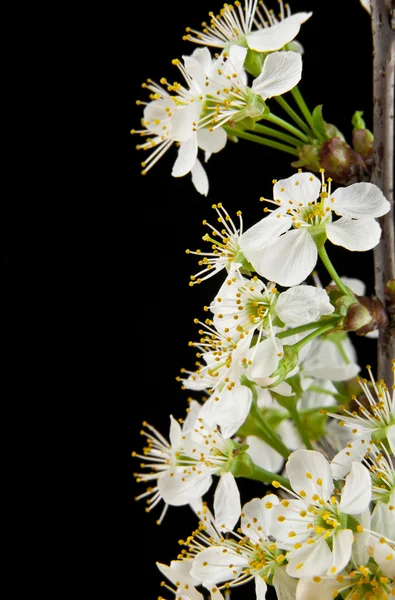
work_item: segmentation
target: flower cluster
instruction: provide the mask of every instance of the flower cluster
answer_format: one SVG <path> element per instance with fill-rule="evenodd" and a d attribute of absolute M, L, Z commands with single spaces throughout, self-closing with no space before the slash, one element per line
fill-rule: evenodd
<path fill-rule="evenodd" d="M 267 585 L 273 585 L 280 597 L 305 598 L 345 591 L 356 598 L 357 590 L 387 598 L 394 577 L 395 423 L 395 398 L 383 381 L 376 382 L 369 366 L 369 379 L 356 379 L 360 369 L 348 332 L 350 311 L 355 313 L 364 292 L 362 281 L 339 277 L 324 247 L 327 240 L 353 250 L 365 251 L 376 245 L 382 232 L 375 218 L 389 211 L 389 203 L 372 183 L 361 183 L 331 191 L 331 182 L 301 170 L 287 179 L 274 181 L 272 206 L 262 220 L 244 232 L 241 211 L 236 225 L 221 203 L 213 206 L 217 219 L 203 239 L 211 246 L 210 252 L 186 251 L 199 257 L 200 271 L 191 277 L 192 286 L 220 273 L 226 274 L 216 295 L 204 309 L 208 316 L 196 321 L 199 339 L 188 344 L 196 350 L 196 369 L 183 369 L 177 378 L 183 388 L 202 397 L 190 400 L 186 417 L 180 424 L 171 416 L 169 442 L 153 427 L 145 423 L 142 433 L 148 440 L 138 480 L 151 486 L 139 498 L 147 498 L 147 511 L 164 501 L 160 523 L 168 507 L 188 504 L 201 516 L 198 530 L 187 540 L 179 561 L 158 566 L 170 581 L 189 581 L 182 597 L 199 598 L 199 584 L 219 599 L 222 590 L 254 579 L 258 599 L 265 598 Z M 275 492 L 241 506 L 238 478 L 249 478 L 274 487 Z M 325 289 L 313 271 L 319 256 L 333 279 Z M 201 500 L 216 481 L 212 512 Z"/>
<path fill-rule="evenodd" d="M 376 379 L 369 365 L 366 378 L 362 377 L 352 336 L 376 337 L 393 317 L 393 280 L 385 287 L 391 300 L 365 296 L 365 285 L 357 279 L 340 276 L 329 256 L 331 244 L 352 252 L 370 251 L 380 243 L 382 229 L 378 220 L 389 212 L 392 206 L 379 188 L 368 180 L 367 166 L 371 160 L 373 135 L 366 129 L 361 110 L 353 114 L 353 150 L 338 129 L 324 121 L 320 105 L 310 112 L 297 86 L 302 76 L 303 47 L 295 38 L 312 13 L 294 13 L 280 0 L 278 16 L 259 0 L 247 0 L 226 5 L 199 30 L 188 26 L 184 39 L 199 46 L 190 54 L 172 61 L 181 75 L 181 82 L 148 81 L 142 85 L 149 93 L 148 101 L 137 101 L 144 106 L 140 129 L 131 131 L 143 139 L 138 148 L 147 152 L 142 171 L 145 175 L 173 145 L 179 150 L 171 172 L 175 178 L 189 174 L 198 193 L 208 195 L 209 181 L 199 153 L 204 152 L 204 162 L 239 138 L 281 150 L 294 156 L 294 175 L 273 181 L 272 197 L 262 197 L 264 217 L 245 230 L 241 209 L 234 219 L 220 202 L 212 205 L 216 222 L 203 221 L 205 249 L 186 250 L 199 263 L 188 284 L 193 287 L 215 276 L 219 280 L 217 291 L 203 308 L 204 316 L 194 319 L 198 334 L 188 344 L 195 354 L 193 368 L 183 367 L 176 379 L 191 395 L 183 419 L 171 415 L 168 438 L 146 421 L 141 432 L 147 445 L 132 455 L 142 461 L 134 478 L 148 487 L 136 499 L 145 499 L 147 513 L 161 506 L 156 522 L 161 523 L 170 507 L 189 505 L 197 520 L 196 529 L 183 541 L 181 553 L 168 565 L 156 562 L 165 579 L 163 586 L 179 600 L 223 600 L 226 590 L 252 582 L 257 600 L 265 600 L 268 588 L 273 586 L 279 600 L 309 600 L 339 598 L 346 600 L 384 600 L 395 594 L 395 357 L 391 357 L 394 382 Z M 239 487 L 243 478 L 262 483 L 262 494 L 243 504 Z M 295 124 L 273 114 L 272 98 Z M 299 115 L 283 97 L 289 91 L 298 107 Z M 326 269 L 327 285 L 322 285 L 316 267 Z M 360 1 L 368 11 L 371 4 Z"/>

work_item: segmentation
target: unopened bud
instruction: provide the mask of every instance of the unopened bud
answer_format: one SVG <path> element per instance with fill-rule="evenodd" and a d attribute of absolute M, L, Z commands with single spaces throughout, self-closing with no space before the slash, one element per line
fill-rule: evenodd
<path fill-rule="evenodd" d="M 319 153 L 319 158 L 320 166 L 325 169 L 325 175 L 332 178 L 334 181 L 343 185 L 349 185 L 352 183 L 363 181 L 369 181 L 370 175 L 368 168 L 360 154 L 354 150 L 344 141 L 337 137 L 334 137 L 329 140 L 324 142 L 321 147 Z"/>
<path fill-rule="evenodd" d="M 370 297 L 360 296 L 357 302 L 351 305 L 348 310 L 347 315 L 344 320 L 344 330 L 349 331 L 353 331 L 358 335 L 365 335 L 370 332 L 388 326 L 388 318 L 386 310 L 383 304 L 379 298 L 375 296 Z"/>
<path fill-rule="evenodd" d="M 366 128 L 365 122 L 362 117 L 363 113 L 362 111 L 356 111 L 352 118 L 353 131 L 352 134 L 352 145 L 356 152 L 358 152 L 365 162 L 373 157 L 373 149 L 374 137 L 371 131 Z"/>

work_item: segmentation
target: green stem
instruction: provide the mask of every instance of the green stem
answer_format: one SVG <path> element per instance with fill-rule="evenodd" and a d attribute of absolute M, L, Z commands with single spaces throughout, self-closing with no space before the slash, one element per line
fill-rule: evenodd
<path fill-rule="evenodd" d="M 344 294 L 350 296 L 354 298 L 354 294 L 349 290 L 345 286 L 341 280 L 328 256 L 327 252 L 324 245 L 317 251 L 325 267 L 340 291 Z"/>
<path fill-rule="evenodd" d="M 297 352 L 298 352 L 308 343 L 316 337 L 328 331 L 334 327 L 334 323 L 327 323 L 327 324 L 319 328 L 295 344 L 292 345 L 292 348 Z"/>
<path fill-rule="evenodd" d="M 313 450 L 313 446 L 311 445 L 310 440 L 308 436 L 306 428 L 304 427 L 297 409 L 296 407 L 292 407 L 288 407 L 288 411 L 295 424 L 300 435 L 307 449 Z"/>
<path fill-rule="evenodd" d="M 291 489 L 290 483 L 288 479 L 278 474 L 273 473 L 262 468 L 254 464 L 252 473 L 247 478 L 253 480 L 260 481 L 267 484 L 272 484 L 273 480 L 279 482 L 282 486 L 288 488 L 286 489 Z"/>
<path fill-rule="evenodd" d="M 291 91 L 292 94 L 301 111 L 310 127 L 314 132 L 314 123 L 311 112 L 308 108 L 306 103 L 303 98 L 302 95 L 297 86 L 295 86 Z"/>
<path fill-rule="evenodd" d="M 251 407 L 251 413 L 254 418 L 256 422 L 257 430 L 264 435 L 261 437 L 282 456 L 287 459 L 290 454 L 290 451 L 287 447 L 282 441 L 276 432 L 270 429 L 254 401 Z M 266 440 L 263 436 L 265 436 Z"/>
<path fill-rule="evenodd" d="M 288 131 L 298 138 L 305 142 L 309 141 L 308 137 L 301 131 L 286 121 L 276 116 L 271 112 L 266 115 L 262 118 L 271 122 Z"/>
<path fill-rule="evenodd" d="M 310 329 L 320 327 L 321 324 L 316 322 L 312 322 L 314 323 L 310 323 L 293 328 L 276 334 L 277 339 L 282 339 L 290 336 L 295 334 L 302 333 L 302 332 L 310 330 Z"/>
<path fill-rule="evenodd" d="M 281 96 L 276 96 L 275 99 L 280 105 L 288 114 L 299 126 L 306 134 L 310 136 L 313 132 L 310 128 L 293 109 Z"/>
<path fill-rule="evenodd" d="M 293 136 L 287 134 L 281 131 L 279 131 L 270 127 L 264 126 L 256 122 L 255 126 L 255 130 L 265 135 L 268 135 L 282 140 L 296 146 L 300 146 L 300 140 L 299 140 Z"/>
<path fill-rule="evenodd" d="M 259 144 L 271 147 L 293 155 L 298 156 L 298 152 L 292 147 L 282 143 L 249 133 L 245 131 L 236 129 L 226 126 L 222 127 L 229 135 L 234 136 L 258 143 Z"/>

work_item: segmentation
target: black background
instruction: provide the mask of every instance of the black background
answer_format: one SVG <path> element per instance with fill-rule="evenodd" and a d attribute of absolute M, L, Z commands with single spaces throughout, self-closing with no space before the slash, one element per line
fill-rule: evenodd
<path fill-rule="evenodd" d="M 52 44 L 58 35 L 56 26 L 46 33 L 45 43 L 37 37 L 35 58 L 26 57 L 21 110 L 17 104 L 18 128 L 8 119 L 13 134 L 1 148 L 6 187 L 2 209 L 2 282 L 5 353 L 3 369 L 11 390 L 9 397 L 13 407 L 8 432 L 21 437 L 21 423 L 30 442 L 18 446 L 17 459 L 24 466 L 29 456 L 28 490 L 33 489 L 40 520 L 22 494 L 15 495 L 26 529 L 47 538 L 46 560 L 54 564 L 61 549 L 67 558 L 52 568 L 66 587 L 77 573 L 85 576 L 87 593 L 108 583 L 108 594 L 118 600 L 137 597 L 136 585 L 147 600 L 166 595 L 155 561 L 168 563 L 179 554 L 178 539 L 187 537 L 197 523 L 189 507 L 170 507 L 161 527 L 155 524 L 161 507 L 145 515 L 145 503 L 133 499 L 146 488 L 132 477 L 139 463 L 130 452 L 142 450 L 141 423 L 145 419 L 168 436 L 169 416 L 184 417 L 188 392 L 181 390 L 175 379 L 181 367 L 193 368 L 194 354 L 187 341 L 196 339 L 195 317 L 204 318 L 203 306 L 211 301 L 222 282 L 222 274 L 192 288 L 188 286 L 189 276 L 198 270 L 195 258 L 184 251 L 201 247 L 202 219 L 213 220 L 212 203 L 222 202 L 231 215 L 241 209 L 246 229 L 263 216 L 259 197 L 271 195 L 272 179 L 289 177 L 294 171 L 286 154 L 246 142 L 230 143 L 206 164 L 210 187 L 207 198 L 196 192 L 188 175 L 177 180 L 170 175 L 176 152 L 173 147 L 144 178 L 140 173 L 143 154 L 135 149 L 139 137 L 130 135 L 130 129 L 139 128 L 142 110 L 134 101 L 148 99 L 140 84 L 147 78 L 172 80 L 181 77 L 170 60 L 192 53 L 195 46 L 181 39 L 186 26 L 196 27 L 222 5 L 211 0 L 202 0 L 197 4 L 188 2 L 121 4 L 84 16 L 83 24 L 74 13 L 61 51 L 51 58 Z M 350 141 L 352 113 L 363 109 L 367 125 L 371 128 L 372 50 L 369 17 L 357 0 L 291 0 L 291 12 L 314 11 L 313 17 L 303 25 L 297 39 L 305 46 L 301 90 L 310 107 L 323 103 L 325 120 L 335 123 Z M 372 253 L 352 253 L 330 246 L 330 254 L 339 274 L 363 278 L 372 294 Z M 354 337 L 362 366 L 375 360 L 375 341 Z M 264 488 L 243 480 L 240 485 L 243 502 L 264 493 Z M 234 597 L 254 593 L 252 587 L 234 592 Z M 24 546 L 35 548 L 31 536 L 25 536 Z M 319 268 L 324 286 L 328 281 L 325 273 Z M 71 549 L 64 553 L 64 539 Z"/>

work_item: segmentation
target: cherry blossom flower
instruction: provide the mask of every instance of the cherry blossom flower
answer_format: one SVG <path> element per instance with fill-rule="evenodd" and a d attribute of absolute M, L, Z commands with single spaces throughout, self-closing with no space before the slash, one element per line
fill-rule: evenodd
<path fill-rule="evenodd" d="M 270 538 L 271 509 L 281 501 L 276 495 L 270 494 L 261 499 L 256 498 L 247 503 L 243 507 L 239 532 L 231 531 L 226 538 L 213 534 L 213 524 L 209 525 L 206 534 L 207 520 L 210 524 L 210 517 L 203 522 L 201 528 L 187 540 L 188 550 L 185 554 L 187 560 L 193 559 L 193 565 L 190 573 L 194 579 L 200 580 L 207 589 L 227 589 L 253 581 L 255 585 L 257 600 L 265 599 L 269 579 L 274 586 L 279 595 L 295 591 L 296 581 L 287 575 L 282 564 L 285 558 L 282 552 Z"/>
<path fill-rule="evenodd" d="M 286 465 L 286 472 L 294 492 L 294 497 L 273 508 L 271 531 L 279 546 L 287 550 L 287 572 L 293 577 L 308 577 L 337 574 L 345 568 L 350 560 L 355 537 L 364 530 L 361 524 L 363 512 L 368 511 L 371 498 L 371 480 L 368 470 L 358 462 L 354 462 L 343 486 L 339 500 L 336 495 L 330 465 L 322 454 L 313 450 L 300 449 L 291 454 Z M 353 515 L 353 520 L 349 521 L 346 515 Z M 331 546 L 327 545 L 330 539 Z"/>
<path fill-rule="evenodd" d="M 273 329 L 273 323 L 280 322 L 282 326 L 295 327 L 316 321 L 323 315 L 331 314 L 334 309 L 325 290 L 307 285 L 290 288 L 284 292 L 279 293 L 274 282 L 265 283 L 256 276 L 249 280 L 236 272 L 225 280 L 214 300 L 210 305 L 210 309 L 214 315 L 213 320 L 216 329 L 225 334 L 233 335 L 246 330 L 256 330 L 268 337 Z"/>
<path fill-rule="evenodd" d="M 173 177 L 181 177 L 191 172 L 193 183 L 200 194 L 208 195 L 208 180 L 205 170 L 197 157 L 199 148 L 206 152 L 206 161 L 211 154 L 221 151 L 226 144 L 227 135 L 223 127 L 230 119 L 239 120 L 246 116 L 257 117 L 264 113 L 266 99 L 283 94 L 297 84 L 301 77 L 302 63 L 300 55 L 295 52 L 276 52 L 267 57 L 262 72 L 252 83 L 251 89 L 246 84 L 246 77 L 243 65 L 247 49 L 236 46 L 231 47 L 229 53 L 212 60 L 209 50 L 205 48 L 195 50 L 192 56 L 183 56 L 183 63 L 176 58 L 173 62 L 184 76 L 186 86 L 176 83 L 169 85 L 164 77 L 159 85 L 149 80 L 144 86 L 152 93 L 150 103 L 137 102 L 145 105 L 143 122 L 143 129 L 131 131 L 149 139 L 136 148 L 152 152 L 143 163 L 143 174 L 146 174 L 175 142 L 179 145 L 178 155 L 172 170 Z"/>
<path fill-rule="evenodd" d="M 274 180 L 273 200 L 265 200 L 277 206 L 264 218 L 245 232 L 240 239 L 241 249 L 258 274 L 283 286 L 288 287 L 302 283 L 313 270 L 317 262 L 318 252 L 316 242 L 322 245 L 323 238 L 328 238 L 333 244 L 342 246 L 352 251 L 363 251 L 370 250 L 378 244 L 381 234 L 381 227 L 375 219 L 387 213 L 390 209 L 390 204 L 378 187 L 373 184 L 364 182 L 353 184 L 345 188 L 338 188 L 333 194 L 330 188 L 331 180 L 326 183 L 322 174 L 322 181 L 312 174 L 299 172 L 289 178 L 278 181 Z M 333 221 L 333 213 L 340 216 L 339 220 Z"/>
<path fill-rule="evenodd" d="M 359 398 L 353 395 L 352 399 L 358 407 L 358 410 L 351 411 L 347 408 L 343 407 L 342 414 L 327 413 L 333 418 L 339 420 L 340 426 L 350 429 L 350 437 L 369 439 L 373 436 L 380 439 L 387 439 L 392 452 L 395 453 L 395 384 L 392 385 L 392 396 L 386 384 L 383 380 L 375 382 L 370 366 L 366 366 L 370 377 L 370 383 L 366 378 L 359 381 L 366 400 L 367 406 L 364 405 Z M 395 359 L 393 359 L 394 382 L 395 380 Z"/>
<path fill-rule="evenodd" d="M 147 511 L 155 507 L 162 499 L 165 503 L 165 507 L 158 522 L 161 522 L 169 505 L 180 506 L 197 500 L 207 492 L 212 483 L 212 475 L 219 475 L 219 480 L 214 497 L 214 508 L 219 529 L 231 529 L 239 518 L 241 509 L 239 493 L 235 480 L 229 469 L 232 463 L 233 451 L 238 445 L 220 433 L 216 425 L 206 423 L 201 416 L 201 405 L 195 401 L 190 402 L 190 411 L 182 426 L 171 416 L 170 443 L 153 427 L 145 423 L 143 433 L 149 441 L 142 457 L 134 452 L 134 456 L 146 459 L 141 467 L 149 469 L 149 473 L 135 473 L 138 482 L 147 482 L 156 481 L 156 485 L 137 498 L 149 497 Z"/>
<path fill-rule="evenodd" d="M 238 0 L 234 5 L 226 3 L 217 16 L 210 12 L 210 25 L 205 23 L 203 31 L 198 31 L 189 27 L 183 39 L 208 46 L 229 50 L 232 45 L 237 45 L 261 52 L 270 52 L 282 48 L 292 41 L 298 34 L 302 23 L 309 19 L 312 13 L 299 12 L 291 15 L 289 7 L 280 0 L 280 14 L 277 18 L 272 10 L 268 10 L 263 2 L 256 0 L 245 0 L 243 8 Z"/>

